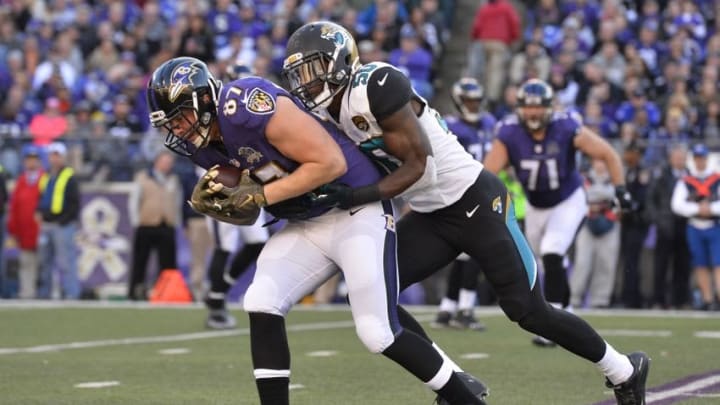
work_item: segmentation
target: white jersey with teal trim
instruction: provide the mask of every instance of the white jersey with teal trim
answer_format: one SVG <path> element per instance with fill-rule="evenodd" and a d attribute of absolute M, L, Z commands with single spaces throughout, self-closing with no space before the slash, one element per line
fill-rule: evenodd
<path fill-rule="evenodd" d="M 436 169 L 437 180 L 435 184 L 419 188 L 412 186 L 400 195 L 415 212 L 431 212 L 448 206 L 459 200 L 465 192 L 476 180 L 483 168 L 482 164 L 465 151 L 455 135 L 448 130 L 445 122 L 439 113 L 430 107 L 427 102 L 414 92 L 413 97 L 421 101 L 425 106 L 418 119 L 430 142 Z M 382 62 L 372 62 L 361 67 L 354 73 L 343 95 L 339 124 L 324 110 L 320 111 L 321 116 L 335 123 L 362 149 L 372 157 L 375 162 L 389 172 L 393 170 L 402 163 L 384 150 L 383 133 L 371 109 L 367 85 L 384 86 L 391 92 L 392 86 L 384 81 L 388 80 L 388 68 L 398 72 L 393 66 Z"/>

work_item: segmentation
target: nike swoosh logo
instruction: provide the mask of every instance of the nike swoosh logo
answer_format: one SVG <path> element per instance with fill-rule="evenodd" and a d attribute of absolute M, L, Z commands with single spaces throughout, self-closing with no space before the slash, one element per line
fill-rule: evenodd
<path fill-rule="evenodd" d="M 388 76 L 388 73 L 386 73 L 383 78 L 377 81 L 378 85 L 382 87 L 385 83 Z"/>
<path fill-rule="evenodd" d="M 350 216 L 353 216 L 354 215 L 365 208 L 366 207 L 361 207 L 355 210 L 350 210 L 349 212 Z"/>
<path fill-rule="evenodd" d="M 475 208 L 470 211 L 466 211 L 466 214 L 467 218 L 471 218 L 477 210 L 479 207 L 479 203 Z"/>

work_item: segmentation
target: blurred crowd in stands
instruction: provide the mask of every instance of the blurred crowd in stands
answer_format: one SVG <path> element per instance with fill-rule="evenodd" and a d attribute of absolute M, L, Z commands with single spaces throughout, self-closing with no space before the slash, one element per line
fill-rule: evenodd
<path fill-rule="evenodd" d="M 517 86 L 529 78 L 540 78 L 553 86 L 557 107 L 579 111 L 586 125 L 614 143 L 623 152 L 630 183 L 641 202 L 665 170 L 672 150 L 702 142 L 711 148 L 720 147 L 720 2 L 711 0 L 537 0 L 533 1 L 481 0 L 469 33 L 458 30 L 458 0 L 199 0 L 0 0 L 0 159 L 8 178 L 16 178 L 22 169 L 22 156 L 31 145 L 38 148 L 41 160 L 48 162 L 44 147 L 60 139 L 67 147 L 67 160 L 80 182 L 131 181 L 137 171 L 148 167 L 161 150 L 163 135 L 149 127 L 144 91 L 149 72 L 170 57 L 185 55 L 203 59 L 220 78 L 229 66 L 242 64 L 279 83 L 286 38 L 300 25 L 318 19 L 336 20 L 356 35 L 361 61 L 384 60 L 405 71 L 420 95 L 432 100 L 441 111 L 449 111 L 449 100 L 436 97 L 453 84 L 442 82 L 443 60 L 449 40 L 468 44 L 465 65 L 460 75 L 475 77 L 484 87 L 484 108 L 499 120 L 514 111 Z M 623 246 L 642 246 L 653 223 L 657 207 L 623 221 Z M 641 299 L 637 282 L 628 288 L 626 306 L 671 306 L 662 293 Z M 179 160 L 174 169 L 182 178 L 194 175 L 191 167 Z M 622 266 L 637 266 L 638 257 L 624 257 Z M 671 305 L 688 305 L 688 296 Z"/>
<path fill-rule="evenodd" d="M 3 140 L 1 156 L 8 173 L 14 176 L 20 168 L 19 143 L 11 139 L 30 137 L 33 144 L 43 146 L 61 137 L 71 149 L 71 160 L 82 180 L 130 181 L 134 171 L 151 161 L 158 148 L 158 134 L 149 127 L 144 91 L 149 72 L 169 58 L 181 55 L 193 56 L 208 62 L 219 77 L 230 64 L 242 64 L 252 67 L 257 74 L 278 82 L 287 38 L 296 28 L 309 21 L 323 19 L 338 21 L 351 29 L 358 38 L 363 57 L 390 61 L 406 71 L 422 94 L 431 99 L 434 90 L 432 85 L 444 44 L 449 37 L 449 25 L 453 10 L 452 1 L 420 0 L 409 3 L 385 0 L 368 2 L 356 10 L 344 0 L 233 0 L 197 1 L 144 0 L 130 1 L 11 0 L 0 2 L 0 134 Z"/>

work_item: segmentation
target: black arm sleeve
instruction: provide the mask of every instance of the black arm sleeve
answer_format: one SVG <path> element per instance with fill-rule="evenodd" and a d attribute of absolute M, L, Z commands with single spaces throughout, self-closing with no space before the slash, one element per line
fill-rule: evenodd
<path fill-rule="evenodd" d="M 367 96 L 371 112 L 378 122 L 391 115 L 400 109 L 410 101 L 414 94 L 409 79 L 401 72 L 391 67 L 383 67 L 373 71 L 367 85 Z"/>

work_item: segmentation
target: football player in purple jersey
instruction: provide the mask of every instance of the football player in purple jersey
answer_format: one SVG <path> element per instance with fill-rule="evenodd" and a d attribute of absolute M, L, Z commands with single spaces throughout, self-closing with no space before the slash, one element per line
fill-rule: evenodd
<path fill-rule="evenodd" d="M 317 207 L 306 209 L 317 188 L 336 179 L 354 187 L 363 187 L 380 179 L 377 168 L 337 129 L 325 124 L 302 108 L 302 104 L 281 88 L 260 77 L 243 78 L 221 86 L 201 60 L 183 57 L 169 60 L 156 69 L 148 85 L 147 95 L 152 125 L 168 129 L 165 145 L 208 171 L 195 188 L 202 190 L 192 202 L 202 213 L 224 219 L 222 210 L 244 206 L 250 200 L 277 217 L 289 217 L 288 225 L 270 237 L 259 255 L 255 276 L 245 295 L 244 306 L 249 315 L 251 347 L 255 379 L 261 404 L 283 405 L 289 403 L 290 355 L 285 326 L 285 316 L 294 304 L 338 271 L 342 271 L 348 288 L 350 305 L 359 338 L 372 353 L 381 353 L 399 364 L 452 404 L 485 404 L 474 395 L 479 382 L 467 374 L 456 371 L 457 366 L 423 338 L 399 325 L 397 311 L 397 285 L 395 221 L 392 204 L 388 201 L 369 202 L 351 212 L 335 208 Z M 213 181 L 216 165 L 232 165 L 247 170 L 254 184 L 250 193 L 226 186 L 217 190 Z M 211 194 L 211 201 L 202 201 L 206 194 Z"/>
<path fill-rule="evenodd" d="M 504 117 L 497 127 L 495 141 L 484 162 L 488 170 L 497 173 L 508 165 L 512 165 L 525 192 L 528 202 L 526 210 L 525 233 L 535 254 L 539 255 L 545 272 L 544 293 L 549 303 L 559 308 L 569 307 L 570 291 L 564 262 L 565 257 L 588 210 L 580 173 L 576 168 L 577 150 L 606 163 L 612 181 L 616 188 L 616 195 L 623 209 L 630 209 L 633 203 L 631 197 L 625 188 L 622 164 L 618 155 L 608 143 L 582 124 L 582 118 L 576 112 L 552 111 L 553 91 L 547 83 L 537 79 L 531 79 L 521 85 L 517 96 L 518 104 L 517 113 Z M 537 346 L 553 347 L 556 342 L 537 335 L 533 341 Z"/>

